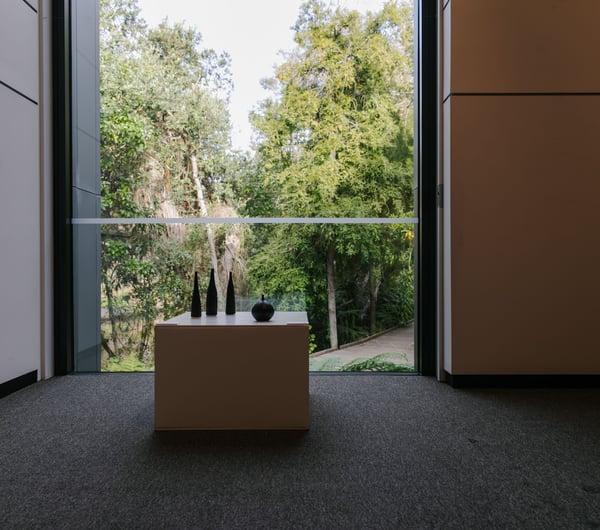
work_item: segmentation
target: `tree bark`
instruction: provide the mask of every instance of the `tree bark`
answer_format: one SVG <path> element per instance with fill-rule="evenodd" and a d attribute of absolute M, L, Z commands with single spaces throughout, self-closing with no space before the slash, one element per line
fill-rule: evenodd
<path fill-rule="evenodd" d="M 375 273 L 375 266 L 373 261 L 370 261 L 369 266 L 369 290 L 370 294 L 369 299 L 369 308 L 370 330 L 370 334 L 375 334 L 377 330 L 376 313 L 376 309 L 378 294 L 378 288 L 377 279 Z"/>
<path fill-rule="evenodd" d="M 200 177 L 199 178 L 198 164 L 196 155 L 191 155 L 192 172 L 192 176 L 196 189 L 197 198 L 200 208 L 203 217 L 208 217 L 208 213 L 204 197 L 203 189 Z M 218 273 L 218 264 L 214 236 L 211 225 L 207 223 L 206 227 L 209 246 L 210 250 L 212 267 L 215 271 L 215 281 L 218 297 L 218 299 L 222 297 Z"/>
<path fill-rule="evenodd" d="M 140 362 L 144 363 L 146 359 L 145 360 L 145 355 L 148 349 L 149 341 L 150 336 L 153 329 L 153 322 L 147 322 L 142 325 L 141 337 L 138 345 L 138 350 L 137 357 Z"/>
<path fill-rule="evenodd" d="M 327 253 L 327 288 L 328 308 L 330 339 L 330 347 L 333 349 L 339 349 L 337 326 L 337 320 L 336 299 L 335 290 L 334 267 L 334 259 L 335 251 L 333 242 L 328 244 Z"/>
<path fill-rule="evenodd" d="M 105 349 L 110 357 L 114 357 L 118 359 L 120 355 L 117 332 L 117 319 L 115 314 L 112 287 L 112 281 L 111 283 L 105 275 L 103 282 L 106 294 L 108 314 L 111 328 L 110 334 L 112 343 L 112 350 L 108 347 L 108 343 Z"/>

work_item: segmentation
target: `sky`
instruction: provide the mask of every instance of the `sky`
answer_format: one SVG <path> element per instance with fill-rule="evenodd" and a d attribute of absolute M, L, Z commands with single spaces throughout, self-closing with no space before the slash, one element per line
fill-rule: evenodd
<path fill-rule="evenodd" d="M 227 51 L 231 57 L 234 88 L 231 98 L 230 109 L 232 124 L 232 144 L 235 149 L 249 150 L 251 142 L 251 129 L 247 116 L 258 102 L 267 98 L 269 94 L 260 85 L 260 79 L 273 77 L 274 65 L 283 63 L 280 50 L 288 51 L 294 48 L 292 27 L 296 20 L 302 0 L 137 0 L 143 17 L 150 26 L 155 26 L 167 16 L 171 23 L 182 21 L 198 30 L 203 36 L 202 47 L 214 49 L 218 52 Z M 363 12 L 379 10 L 385 0 L 336 0 L 336 4 Z"/>

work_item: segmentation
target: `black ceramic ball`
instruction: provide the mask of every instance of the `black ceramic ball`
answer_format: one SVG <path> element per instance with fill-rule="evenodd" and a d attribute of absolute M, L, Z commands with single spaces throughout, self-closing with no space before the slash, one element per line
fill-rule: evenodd
<path fill-rule="evenodd" d="M 266 302 L 263 294 L 261 301 L 257 302 L 252 308 L 251 312 L 256 321 L 263 322 L 269 321 L 272 317 L 275 311 L 273 307 L 270 303 Z"/>

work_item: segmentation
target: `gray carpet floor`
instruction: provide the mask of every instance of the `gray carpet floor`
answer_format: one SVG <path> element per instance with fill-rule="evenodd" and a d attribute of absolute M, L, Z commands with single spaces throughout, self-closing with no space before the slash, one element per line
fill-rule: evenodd
<path fill-rule="evenodd" d="M 310 377 L 311 427 L 308 432 L 153 432 L 153 374 L 101 374 L 58 377 L 26 388 L 0 400 L 0 528 L 149 528 L 264 529 L 521 528 L 557 529 L 600 528 L 600 389 L 498 389 L 458 390 L 421 376 L 314 375 Z"/>

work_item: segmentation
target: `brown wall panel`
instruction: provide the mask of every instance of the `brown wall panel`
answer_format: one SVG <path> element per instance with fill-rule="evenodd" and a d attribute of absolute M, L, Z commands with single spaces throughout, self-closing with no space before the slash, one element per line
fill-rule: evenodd
<path fill-rule="evenodd" d="M 597 26 L 600 19 L 600 0 L 451 0 L 446 6 L 444 16 L 444 33 L 450 32 L 451 39 L 449 79 L 444 84 L 444 96 L 453 93 L 600 93 L 600 32 Z"/>
<path fill-rule="evenodd" d="M 600 373 L 600 342 L 598 302 L 600 298 L 600 232 L 598 228 L 598 198 L 600 194 L 600 155 L 598 149 L 598 132 L 600 128 L 600 96 L 502 96 L 452 96 L 451 101 L 450 147 L 451 203 L 452 345 L 451 372 L 455 374 L 575 374 Z"/>

